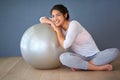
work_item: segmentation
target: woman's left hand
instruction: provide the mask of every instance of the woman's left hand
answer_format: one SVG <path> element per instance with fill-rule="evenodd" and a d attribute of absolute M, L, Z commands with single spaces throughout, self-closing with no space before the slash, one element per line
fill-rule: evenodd
<path fill-rule="evenodd" d="M 51 21 L 51 25 L 53 29 L 57 32 L 57 31 L 61 30 L 61 28 L 57 26 L 52 22 Z"/>

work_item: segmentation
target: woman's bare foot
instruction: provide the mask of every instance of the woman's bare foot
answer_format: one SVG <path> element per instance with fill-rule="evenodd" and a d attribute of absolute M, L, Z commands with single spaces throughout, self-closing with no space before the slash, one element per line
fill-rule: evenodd
<path fill-rule="evenodd" d="M 96 66 L 92 64 L 89 64 L 88 69 L 88 70 L 99 71 L 111 71 L 112 70 L 112 66 L 113 65 L 109 64 L 98 66 Z M 72 71 L 77 71 L 81 69 L 71 68 Z"/>
<path fill-rule="evenodd" d="M 111 71 L 112 69 L 112 65 L 108 64 L 102 66 L 100 66 L 100 70 L 102 70 Z"/>
<path fill-rule="evenodd" d="M 70 69 L 73 71 L 77 71 L 79 69 L 73 68 Z"/>
<path fill-rule="evenodd" d="M 88 66 L 89 64 L 88 69 L 90 70 L 103 71 L 111 71 L 113 69 L 111 64 L 107 64 L 99 66 L 94 65 L 93 62 L 94 61 L 89 61 L 89 62 Z"/>

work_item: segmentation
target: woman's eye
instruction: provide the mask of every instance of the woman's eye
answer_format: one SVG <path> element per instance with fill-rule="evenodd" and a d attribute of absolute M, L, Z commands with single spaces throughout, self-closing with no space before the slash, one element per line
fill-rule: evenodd
<path fill-rule="evenodd" d="M 62 16 L 59 14 L 57 14 L 57 16 Z"/>
<path fill-rule="evenodd" d="M 54 15 L 52 15 L 52 18 L 54 18 Z"/>

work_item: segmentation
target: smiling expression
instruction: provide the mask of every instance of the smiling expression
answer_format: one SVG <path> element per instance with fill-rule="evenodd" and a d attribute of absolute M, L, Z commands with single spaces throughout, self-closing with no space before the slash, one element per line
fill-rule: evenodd
<path fill-rule="evenodd" d="M 64 14 L 57 10 L 53 10 L 52 13 L 52 20 L 56 26 L 61 27 L 64 23 L 66 19 L 66 13 L 64 16 Z"/>

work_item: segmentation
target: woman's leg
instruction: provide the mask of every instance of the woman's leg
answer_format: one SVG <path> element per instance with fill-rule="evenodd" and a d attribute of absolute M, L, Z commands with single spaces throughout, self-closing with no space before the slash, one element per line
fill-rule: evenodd
<path fill-rule="evenodd" d="M 89 62 L 93 64 L 96 65 L 103 65 L 111 63 L 114 59 L 115 60 L 119 53 L 119 50 L 116 48 L 109 48 L 111 49 L 107 49 L 100 52 L 95 56 L 96 57 Z"/>
<path fill-rule="evenodd" d="M 111 71 L 112 69 L 112 65 L 108 64 L 103 65 L 99 66 L 93 65 L 95 64 L 88 63 L 88 70 L 103 71 L 107 70 L 105 71 Z"/>
<path fill-rule="evenodd" d="M 69 52 L 68 52 L 61 54 L 60 59 L 61 63 L 66 66 L 72 68 L 74 70 L 78 69 L 89 70 L 111 70 L 112 68 L 112 66 L 108 64 L 106 65 L 101 66 L 97 66 L 88 62 L 83 59 L 77 54 Z"/>
<path fill-rule="evenodd" d="M 84 60 L 79 56 L 77 56 L 79 55 L 71 52 L 67 52 L 60 55 L 60 60 L 62 64 L 66 66 L 71 68 L 82 69 L 87 70 L 88 68 L 88 62 Z"/>

